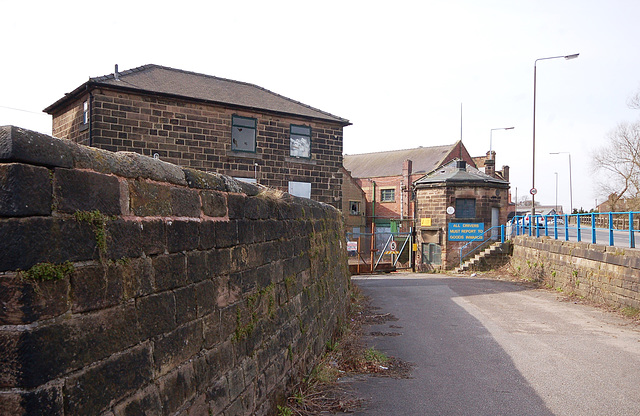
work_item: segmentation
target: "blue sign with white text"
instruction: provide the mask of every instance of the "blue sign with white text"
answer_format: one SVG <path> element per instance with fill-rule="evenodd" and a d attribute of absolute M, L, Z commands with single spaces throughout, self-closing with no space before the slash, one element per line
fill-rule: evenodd
<path fill-rule="evenodd" d="M 448 241 L 465 241 L 480 240 L 483 238 L 484 230 L 484 223 L 449 223 L 448 228 Z"/>

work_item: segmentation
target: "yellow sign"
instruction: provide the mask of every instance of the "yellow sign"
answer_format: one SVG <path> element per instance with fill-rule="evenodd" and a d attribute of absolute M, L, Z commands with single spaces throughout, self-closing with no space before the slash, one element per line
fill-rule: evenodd
<path fill-rule="evenodd" d="M 426 227 L 432 226 L 431 225 L 431 218 L 421 218 L 421 226 Z"/>
<path fill-rule="evenodd" d="M 413 245 L 413 251 L 416 252 L 418 251 L 418 245 L 419 244 L 415 243 Z"/>

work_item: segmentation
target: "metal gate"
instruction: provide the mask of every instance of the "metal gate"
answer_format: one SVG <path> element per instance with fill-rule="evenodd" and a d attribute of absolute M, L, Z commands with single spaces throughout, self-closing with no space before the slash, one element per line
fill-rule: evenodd
<path fill-rule="evenodd" d="M 347 247 L 349 258 L 349 263 L 352 274 L 368 273 L 374 271 L 394 271 L 400 269 L 409 269 L 413 267 L 414 257 L 412 254 L 413 238 L 411 230 L 407 233 L 397 232 L 391 232 L 387 230 L 381 230 L 375 234 L 367 233 L 347 233 Z"/>

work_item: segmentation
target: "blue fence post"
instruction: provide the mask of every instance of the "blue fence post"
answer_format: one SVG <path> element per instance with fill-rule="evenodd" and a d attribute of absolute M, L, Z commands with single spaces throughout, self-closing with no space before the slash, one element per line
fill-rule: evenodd
<path fill-rule="evenodd" d="M 548 225 L 547 220 L 548 222 L 548 216 L 546 215 L 542 217 L 545 230 L 545 236 L 549 237 L 548 236 Z"/>
<path fill-rule="evenodd" d="M 576 214 L 576 218 L 577 224 L 576 223 L 577 229 L 577 241 L 580 242 L 581 242 L 581 227 L 580 214 Z M 568 234 L 568 229 L 567 232 Z"/>
<path fill-rule="evenodd" d="M 558 238 L 557 220 L 557 216 L 554 216 L 554 239 L 557 240 Z"/>
<path fill-rule="evenodd" d="M 630 248 L 635 248 L 635 242 L 633 226 L 633 212 L 629 212 L 629 244 Z"/>
<path fill-rule="evenodd" d="M 501 239 L 501 243 L 504 243 L 505 241 L 505 226 L 503 225 L 500 226 Z"/>
<path fill-rule="evenodd" d="M 568 227 L 569 217 L 566 213 L 564 216 L 565 221 L 565 241 L 569 241 L 569 229 Z"/>
<path fill-rule="evenodd" d="M 592 233 L 592 244 L 596 244 L 596 236 L 595 219 L 595 214 L 591 212 Z"/>
<path fill-rule="evenodd" d="M 613 227 L 612 220 L 613 222 L 613 217 L 611 212 L 610 211 L 608 215 L 609 223 L 609 244 L 610 246 L 614 246 L 614 238 Z"/>

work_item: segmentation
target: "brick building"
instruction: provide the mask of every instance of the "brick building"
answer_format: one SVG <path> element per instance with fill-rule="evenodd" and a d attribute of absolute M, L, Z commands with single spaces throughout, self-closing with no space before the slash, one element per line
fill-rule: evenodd
<path fill-rule="evenodd" d="M 256 85 L 155 65 L 146 65 L 125 71 L 107 75 L 90 79 L 44 110 L 53 116 L 53 136 L 112 151 L 129 151 L 155 157 L 181 166 L 220 173 L 313 199 L 341 208 L 343 128 L 352 124 L 347 120 L 274 93 Z"/>
<path fill-rule="evenodd" d="M 417 263 L 424 269 L 435 267 L 451 268 L 459 263 L 459 250 L 468 240 L 456 241 L 453 236 L 457 228 L 468 227 L 473 230 L 488 231 L 491 227 L 505 224 L 507 220 L 509 201 L 509 183 L 503 179 L 488 175 L 462 161 L 454 160 L 436 169 L 415 182 L 417 214 L 416 237 L 419 248 Z M 491 234 L 497 236 L 497 231 Z"/>
<path fill-rule="evenodd" d="M 346 169 L 342 168 L 343 177 L 342 196 L 343 197 L 342 208 L 343 215 L 345 219 L 345 224 L 347 232 L 351 232 L 358 234 L 365 231 L 366 223 L 366 195 L 357 182 Z"/>
<path fill-rule="evenodd" d="M 411 224 L 409 220 L 414 218 L 415 204 L 413 183 L 438 167 L 454 159 L 461 159 L 474 166 L 472 158 L 462 143 L 460 140 L 452 145 L 448 145 L 351 155 L 344 155 L 344 165 L 365 193 L 367 202 L 366 212 L 368 228 L 373 221 L 377 228 L 396 228 L 390 226 L 393 221 L 401 230 L 407 232 Z"/>

